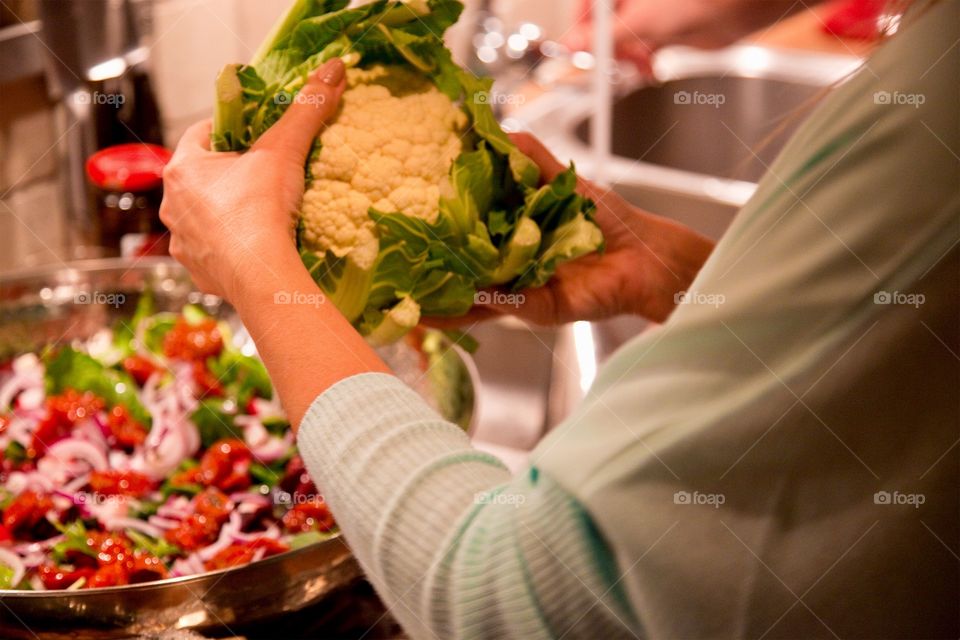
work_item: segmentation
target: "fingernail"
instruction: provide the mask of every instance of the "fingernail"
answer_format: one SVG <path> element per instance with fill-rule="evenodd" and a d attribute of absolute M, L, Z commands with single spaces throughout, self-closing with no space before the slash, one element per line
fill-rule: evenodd
<path fill-rule="evenodd" d="M 322 66 L 317 72 L 322 82 L 331 86 L 338 86 L 343 79 L 345 74 L 345 67 L 342 60 L 338 57 L 335 57 Z"/>

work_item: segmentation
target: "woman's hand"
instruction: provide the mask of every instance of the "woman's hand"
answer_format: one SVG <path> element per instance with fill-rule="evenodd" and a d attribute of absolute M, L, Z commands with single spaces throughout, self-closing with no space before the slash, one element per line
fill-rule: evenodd
<path fill-rule="evenodd" d="M 199 288 L 235 302 L 244 288 L 270 275 L 273 282 L 282 281 L 272 268 L 296 252 L 293 237 L 296 213 L 303 193 L 305 160 L 312 142 L 325 122 L 335 113 L 345 85 L 344 65 L 339 58 L 334 58 L 316 70 L 281 118 L 260 137 L 249 151 L 242 154 L 210 151 L 210 121 L 199 122 L 186 131 L 164 173 L 164 197 L 160 211 L 161 219 L 171 232 L 170 253 L 187 268 Z"/>
<path fill-rule="evenodd" d="M 517 296 L 489 295 L 491 303 L 476 306 L 466 317 L 446 319 L 431 319 L 429 323 L 438 326 L 459 326 L 500 315 L 511 314 L 538 324 L 555 324 L 578 320 L 595 320 L 625 313 L 636 314 L 658 322 L 664 321 L 675 306 L 675 294 L 685 291 L 714 247 L 711 241 L 685 226 L 635 208 L 617 194 L 579 178 L 577 191 L 593 199 L 597 206 L 596 219 L 604 235 L 606 248 L 603 254 L 590 254 L 560 265 L 552 279 L 542 287 L 523 291 Z M 520 149 L 539 165 L 543 181 L 549 181 L 566 168 L 533 136 L 522 133 L 510 136 Z"/>

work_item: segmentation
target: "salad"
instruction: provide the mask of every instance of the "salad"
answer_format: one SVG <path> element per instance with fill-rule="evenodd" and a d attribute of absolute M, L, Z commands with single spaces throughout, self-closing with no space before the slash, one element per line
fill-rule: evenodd
<path fill-rule="evenodd" d="M 19 356 L 0 372 L 0 588 L 37 590 L 82 589 L 132 584 L 238 566 L 328 538 L 337 528 L 328 507 L 307 474 L 266 371 L 251 348 L 234 346 L 229 326 L 190 304 L 179 313 L 155 313 L 151 296 L 144 295 L 133 318 L 99 332 L 87 340 Z"/>

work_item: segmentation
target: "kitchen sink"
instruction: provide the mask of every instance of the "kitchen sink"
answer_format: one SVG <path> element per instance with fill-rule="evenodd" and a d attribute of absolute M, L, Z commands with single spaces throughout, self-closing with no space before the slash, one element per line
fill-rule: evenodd
<path fill-rule="evenodd" d="M 799 119 L 784 120 L 784 115 L 813 100 L 824 90 L 816 85 L 771 79 L 723 75 L 679 79 L 636 89 L 618 99 L 613 106 L 613 128 L 612 153 L 616 156 L 694 173 L 756 183 L 799 123 Z M 592 118 L 585 118 L 574 130 L 577 139 L 589 144 Z"/>
<path fill-rule="evenodd" d="M 592 114 L 596 107 L 584 86 L 557 86 L 512 113 L 508 125 L 534 133 L 561 159 L 574 159 L 580 173 L 606 184 L 635 205 L 685 224 L 713 238 L 719 238 L 755 189 L 757 181 L 818 98 L 856 71 L 863 60 L 850 56 L 787 52 L 751 46 L 739 46 L 708 52 L 678 47 L 662 51 L 655 60 L 656 83 L 632 79 L 617 84 L 612 116 L 612 156 L 598 166 L 589 146 Z M 476 357 L 481 386 L 476 439 L 523 451 L 532 448 L 544 432 L 562 420 L 584 396 L 598 365 L 625 341 L 652 327 L 637 317 L 620 317 L 597 323 L 580 322 L 556 328 L 532 328 L 512 318 L 474 327 L 472 332 L 482 343 Z"/>
<path fill-rule="evenodd" d="M 655 60 L 656 83 L 635 79 L 618 84 L 612 112 L 612 156 L 599 168 L 589 147 L 591 116 L 596 107 L 585 88 L 575 85 L 556 87 L 512 114 L 511 124 L 539 136 L 558 157 L 575 159 L 579 172 L 605 183 L 639 207 L 678 220 L 716 239 L 723 233 L 735 213 L 751 196 L 758 180 L 818 98 L 852 74 L 863 63 L 860 58 L 830 54 L 789 52 L 753 46 L 737 46 L 717 51 L 676 48 L 664 49 Z"/>

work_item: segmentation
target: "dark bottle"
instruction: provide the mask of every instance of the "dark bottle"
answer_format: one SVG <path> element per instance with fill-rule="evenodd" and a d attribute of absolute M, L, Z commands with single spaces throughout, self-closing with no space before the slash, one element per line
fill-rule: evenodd
<path fill-rule="evenodd" d="M 162 171 L 172 155 L 171 151 L 159 145 L 143 143 L 129 143 L 108 147 L 93 154 L 86 160 L 86 174 L 97 190 L 97 217 L 95 224 L 99 244 L 107 256 L 134 257 L 148 255 L 164 255 L 168 254 L 169 236 L 159 217 L 159 209 L 162 198 Z"/>

